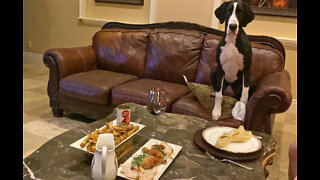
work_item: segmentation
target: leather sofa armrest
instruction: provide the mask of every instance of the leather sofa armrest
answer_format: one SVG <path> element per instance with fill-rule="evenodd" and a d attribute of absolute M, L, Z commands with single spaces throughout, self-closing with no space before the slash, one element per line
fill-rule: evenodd
<path fill-rule="evenodd" d="M 52 66 L 56 66 L 56 72 L 58 76 L 56 76 L 60 79 L 61 79 L 71 74 L 82 72 L 94 69 L 96 69 L 97 65 L 96 57 L 92 47 L 90 44 L 90 46 L 82 47 L 66 48 L 62 48 L 50 49 L 45 52 L 43 58 L 45 64 L 51 71 Z"/>
<path fill-rule="evenodd" d="M 98 68 L 97 67 L 96 56 L 91 46 L 87 46 L 88 47 L 64 48 L 50 49 L 45 52 L 43 56 L 43 60 L 45 65 L 49 68 L 49 79 L 47 88 L 47 92 L 50 99 L 50 106 L 55 117 L 61 117 L 63 112 L 59 105 L 58 96 L 59 84 L 59 80 L 71 74 L 82 72 Z"/>
<path fill-rule="evenodd" d="M 283 71 L 273 73 L 262 78 L 253 89 L 253 93 L 249 99 L 246 109 L 247 109 L 245 120 L 245 127 L 248 129 L 263 132 L 270 134 L 272 133 L 274 117 L 273 114 L 285 112 L 290 106 L 292 101 L 292 97 L 290 77 L 289 73 L 285 70 L 281 70 Z"/>

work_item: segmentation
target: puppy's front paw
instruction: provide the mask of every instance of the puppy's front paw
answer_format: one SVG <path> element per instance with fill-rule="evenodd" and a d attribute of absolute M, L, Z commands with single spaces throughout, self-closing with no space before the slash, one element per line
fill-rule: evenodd
<path fill-rule="evenodd" d="M 214 108 L 212 112 L 212 119 L 214 120 L 218 120 L 221 115 L 221 108 Z"/>
<path fill-rule="evenodd" d="M 243 102 L 239 101 L 238 101 L 232 110 L 232 115 L 234 119 L 242 120 L 243 122 L 245 115 L 245 110 L 246 112 L 245 104 Z"/>

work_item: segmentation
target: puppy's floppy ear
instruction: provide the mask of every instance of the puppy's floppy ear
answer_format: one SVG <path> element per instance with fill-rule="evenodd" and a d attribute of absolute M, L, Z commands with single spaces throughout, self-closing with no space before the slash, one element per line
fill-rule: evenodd
<path fill-rule="evenodd" d="M 255 15 L 251 9 L 249 5 L 243 2 L 244 8 L 245 9 L 244 12 L 244 17 L 242 25 L 242 27 L 246 27 L 248 23 L 250 23 L 255 17 Z"/>
<path fill-rule="evenodd" d="M 223 4 L 218 7 L 215 11 L 215 14 L 218 19 L 219 19 L 221 25 L 225 20 L 227 18 L 225 17 L 226 15 L 226 8 L 229 3 L 230 2 L 224 2 Z"/>

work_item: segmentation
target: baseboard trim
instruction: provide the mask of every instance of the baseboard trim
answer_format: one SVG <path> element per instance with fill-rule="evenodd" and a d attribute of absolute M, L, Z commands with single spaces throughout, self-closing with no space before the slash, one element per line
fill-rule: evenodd
<path fill-rule="evenodd" d="M 297 47 L 297 39 L 295 38 L 288 38 L 280 37 L 276 37 L 276 39 L 278 39 L 284 46 L 289 47 Z"/>
<path fill-rule="evenodd" d="M 78 17 L 79 20 L 86 24 L 100 26 L 104 25 L 109 22 L 113 22 L 112 21 L 104 19 L 91 18 L 83 17 Z"/>
<path fill-rule="evenodd" d="M 24 50 L 23 55 L 23 61 L 31 61 L 39 63 L 43 63 L 43 55 L 41 54 L 26 52 Z"/>
<path fill-rule="evenodd" d="M 292 99 L 292 104 L 297 104 L 297 99 Z"/>
<path fill-rule="evenodd" d="M 297 112 L 297 99 L 292 99 L 292 101 L 291 105 L 287 111 L 290 113 L 292 113 L 296 114 Z"/>

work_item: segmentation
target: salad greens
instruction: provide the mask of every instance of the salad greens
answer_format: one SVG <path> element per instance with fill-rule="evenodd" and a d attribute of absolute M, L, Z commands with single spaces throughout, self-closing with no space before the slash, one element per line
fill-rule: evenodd
<path fill-rule="evenodd" d="M 145 153 L 143 153 L 143 154 L 135 156 L 133 159 L 132 163 L 130 164 L 134 167 L 136 167 L 141 165 L 144 159 L 145 158 L 149 155 Z"/>
<path fill-rule="evenodd" d="M 167 155 L 160 147 L 159 149 L 159 145 L 156 145 L 154 149 L 156 149 L 162 153 L 165 158 L 166 159 L 170 158 L 173 159 L 171 157 L 167 156 Z"/>

